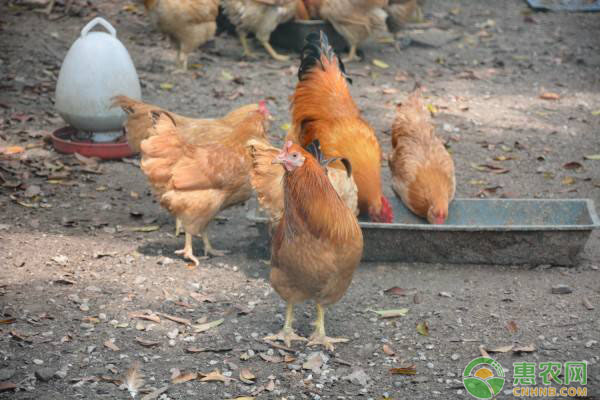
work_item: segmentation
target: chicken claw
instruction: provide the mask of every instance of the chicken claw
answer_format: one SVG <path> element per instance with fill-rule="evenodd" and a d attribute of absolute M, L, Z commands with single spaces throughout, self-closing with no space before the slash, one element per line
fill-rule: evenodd
<path fill-rule="evenodd" d="M 197 266 L 200 264 L 198 259 L 193 255 L 192 242 L 192 235 L 186 232 L 185 235 L 185 244 L 183 249 L 175 251 L 175 254 L 179 255 L 183 255 L 183 257 L 190 260 Z"/>
<path fill-rule="evenodd" d="M 349 53 L 347 57 L 342 58 L 342 60 L 344 63 L 348 63 L 353 61 L 356 60 L 360 60 L 360 57 L 357 56 L 357 46 L 353 45 L 354 46 L 351 46 Z"/>
<path fill-rule="evenodd" d="M 273 48 L 268 41 L 261 41 L 261 43 L 265 49 L 269 54 L 273 58 L 278 61 L 289 61 L 290 57 L 287 55 L 283 55 L 276 52 Z"/>
<path fill-rule="evenodd" d="M 287 347 L 291 346 L 292 341 L 307 341 L 307 339 L 301 336 L 297 335 L 294 331 L 292 327 L 293 317 L 293 304 L 288 303 L 286 307 L 286 317 L 283 329 L 277 334 L 264 337 L 264 340 L 276 341 L 280 341 L 284 342 Z"/>
<path fill-rule="evenodd" d="M 243 56 L 245 57 L 252 58 L 256 58 L 257 56 L 256 54 L 251 51 L 249 47 L 247 38 L 245 34 L 240 34 L 239 37 L 241 43 L 243 48 Z"/>
<path fill-rule="evenodd" d="M 315 329 L 314 333 L 310 336 L 308 346 L 312 346 L 321 345 L 330 351 L 334 351 L 334 347 L 333 344 L 338 343 L 344 343 L 349 341 L 349 339 L 343 338 L 334 338 L 326 336 L 325 332 L 324 321 L 324 316 L 325 312 L 323 307 L 319 304 L 317 304 L 317 319 L 314 324 L 315 325 Z"/>
<path fill-rule="evenodd" d="M 229 251 L 223 250 L 218 250 L 213 248 L 210 243 L 208 235 L 206 232 L 203 232 L 202 235 L 204 246 L 204 257 L 207 258 L 209 254 L 215 257 L 220 257 L 224 256 L 229 253 Z"/>

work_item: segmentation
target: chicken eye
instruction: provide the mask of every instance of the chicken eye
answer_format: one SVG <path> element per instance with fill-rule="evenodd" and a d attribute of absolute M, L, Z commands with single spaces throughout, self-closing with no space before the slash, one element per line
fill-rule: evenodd
<path fill-rule="evenodd" d="M 298 156 L 298 153 L 293 153 L 292 157 L 295 158 L 299 157 Z"/>

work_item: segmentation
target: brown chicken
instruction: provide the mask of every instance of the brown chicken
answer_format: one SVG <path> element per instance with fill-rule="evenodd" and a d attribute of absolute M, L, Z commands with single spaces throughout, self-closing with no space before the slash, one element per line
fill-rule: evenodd
<path fill-rule="evenodd" d="M 423 7 L 424 0 L 389 0 L 389 4 L 385 9 L 389 16 L 386 22 L 389 30 L 394 33 L 398 32 L 402 27 L 406 23 L 413 19 L 420 22 L 423 18 L 422 5 Z"/>
<path fill-rule="evenodd" d="M 284 168 L 280 165 L 274 165 L 273 162 L 281 151 L 265 141 L 253 139 L 246 144 L 249 146 L 253 162 L 253 168 L 251 172 L 251 179 L 252 185 L 256 192 L 258 201 L 262 209 L 269 215 L 271 226 L 276 227 L 283 213 L 284 207 L 283 179 L 284 175 Z M 357 187 L 352 177 L 351 166 L 348 160 L 343 160 L 346 169 L 342 170 L 333 168 L 327 168 L 327 175 L 334 188 L 342 200 L 355 215 L 358 215 L 357 196 Z"/>
<path fill-rule="evenodd" d="M 303 20 L 320 19 L 320 9 L 322 0 L 297 0 L 296 17 L 297 20 Z"/>
<path fill-rule="evenodd" d="M 330 350 L 334 349 L 334 343 L 344 342 L 348 339 L 326 337 L 323 307 L 336 303 L 345 293 L 351 282 L 353 274 L 361 259 L 363 247 L 363 237 L 355 215 L 344 203 L 331 184 L 324 169 L 329 161 L 323 160 L 318 147 L 312 151 L 317 155 L 317 159 L 298 145 L 288 141 L 273 162 L 282 164 L 286 168 L 283 180 L 284 194 L 284 211 L 272 240 L 271 259 L 271 283 L 274 289 L 287 303 L 285 323 L 281 333 L 264 338 L 270 340 L 281 340 L 289 346 L 293 340 L 307 340 L 295 334 L 292 326 L 294 305 L 309 300 L 315 300 L 317 309 L 317 316 L 314 333 L 310 336 L 308 345 L 321 345 Z"/>
<path fill-rule="evenodd" d="M 358 188 L 358 205 L 361 213 L 367 214 L 373 222 L 392 222 L 393 214 L 389 201 L 383 194 L 381 180 L 381 149 L 373 129 L 362 117 L 350 94 L 346 79 L 344 67 L 329 44 L 326 36 L 323 32 L 307 34 L 306 39 L 308 43 L 303 50 L 303 56 L 298 74 L 299 81 L 292 99 L 292 128 L 287 138 L 305 147 L 315 139 L 319 139 L 324 154 L 331 158 L 336 157 L 348 159 L 352 167 L 354 179 Z M 337 161 L 332 167 L 343 168 Z"/>
<path fill-rule="evenodd" d="M 382 8 L 388 5 L 388 0 L 323 0 L 320 9 L 320 16 L 324 19 L 329 21 L 340 35 L 344 37 L 350 47 L 349 55 L 342 61 L 349 62 L 357 58 L 357 49 L 360 44 L 372 36 L 378 37 L 384 35 L 387 31 L 386 20 L 387 14 Z"/>
<path fill-rule="evenodd" d="M 201 144 L 216 141 L 223 137 L 230 135 L 234 128 L 240 123 L 251 113 L 266 105 L 263 100 L 258 104 L 252 104 L 246 105 L 232 111 L 220 119 L 197 119 L 185 117 L 171 112 L 168 113 L 175 121 L 179 134 L 190 144 Z M 152 135 L 157 134 L 156 130 L 151 128 L 153 124 L 150 111 L 166 111 L 154 105 L 145 103 L 123 96 L 116 96 L 113 100 L 113 106 L 120 106 L 128 116 L 123 128 L 125 132 L 129 146 L 137 154 L 140 150 L 141 142 Z M 176 220 L 176 236 L 180 234 L 181 222 Z"/>
<path fill-rule="evenodd" d="M 184 70 L 188 69 L 188 57 L 191 52 L 214 37 L 216 30 L 216 20 L 218 13 L 219 0 L 143 0 L 145 8 L 151 19 L 161 31 L 168 35 L 177 46 L 178 50 L 177 60 L 180 68 Z"/>
<path fill-rule="evenodd" d="M 176 252 L 198 265 L 200 261 L 193 255 L 192 242 L 193 235 L 202 234 L 204 245 L 204 256 L 212 255 L 219 256 L 225 253 L 212 248 L 206 230 L 208 223 L 222 210 L 248 200 L 252 193 L 249 172 L 251 168 L 251 159 L 244 144 L 251 138 L 265 139 L 269 114 L 265 107 L 260 107 L 258 111 L 252 112 L 228 135 L 215 142 L 200 144 L 189 144 L 178 131 L 175 120 L 169 113 L 162 111 L 150 111 L 155 133 L 141 143 L 142 160 L 141 167 L 160 199 L 160 204 L 181 221 L 185 232 L 185 248 Z"/>
<path fill-rule="evenodd" d="M 389 163 L 393 179 L 392 185 L 393 189 L 407 207 L 415 214 L 425 218 L 432 224 L 443 224 L 448 216 L 448 206 L 454 197 L 455 191 L 455 177 L 453 160 L 441 141 L 435 134 L 434 127 L 430 119 L 429 112 L 424 106 L 420 89 L 416 89 L 408 98 L 405 103 L 398 106 L 397 113 L 392 129 L 392 142 L 393 150 Z"/>
<path fill-rule="evenodd" d="M 200 144 L 217 140 L 222 137 L 229 135 L 232 130 L 251 113 L 259 109 L 259 104 L 249 104 L 235 109 L 220 119 L 197 119 L 185 117 L 163 109 L 155 105 L 149 104 L 123 96 L 117 96 L 113 98 L 113 107 L 117 106 L 121 107 L 128 117 L 124 125 L 124 129 L 126 134 L 129 145 L 136 153 L 140 151 L 140 142 L 148 137 L 155 132 L 152 128 L 152 119 L 150 115 L 150 111 L 167 111 L 176 123 L 179 134 L 185 137 L 186 141 L 193 144 Z M 260 103 L 265 108 L 264 101 Z"/>
<path fill-rule="evenodd" d="M 276 29 L 278 25 L 293 18 L 296 13 L 297 0 L 222 0 L 222 4 L 225 13 L 230 20 L 235 26 L 242 45 L 245 56 L 253 58 L 255 55 L 250 49 L 247 40 L 247 35 L 252 32 L 271 57 L 279 61 L 285 61 L 289 60 L 289 56 L 278 54 L 272 47 L 269 42 L 271 33 Z"/>

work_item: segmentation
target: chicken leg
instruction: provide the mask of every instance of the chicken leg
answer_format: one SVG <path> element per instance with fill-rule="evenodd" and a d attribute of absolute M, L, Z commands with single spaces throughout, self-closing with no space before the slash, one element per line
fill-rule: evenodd
<path fill-rule="evenodd" d="M 351 45 L 350 48 L 349 55 L 341 60 L 346 63 L 349 62 L 356 60 L 359 60 L 359 57 L 357 57 L 357 46 L 355 45 Z"/>
<path fill-rule="evenodd" d="M 265 49 L 269 54 L 271 57 L 278 61 L 289 61 L 290 57 L 287 55 L 282 55 L 276 52 L 270 44 L 268 40 L 260 40 L 261 43 Z"/>
<path fill-rule="evenodd" d="M 229 251 L 223 250 L 218 250 L 213 248 L 210 243 L 208 235 L 206 231 L 205 230 L 202 234 L 203 241 L 204 245 L 204 258 L 208 258 L 209 254 L 216 257 L 220 257 L 225 255 L 229 253 Z"/>
<path fill-rule="evenodd" d="M 182 223 L 180 219 L 178 218 L 176 218 L 175 236 L 178 237 L 180 234 L 182 230 Z"/>
<path fill-rule="evenodd" d="M 306 341 L 307 339 L 296 334 L 293 329 L 292 325 L 293 321 L 293 303 L 287 303 L 286 308 L 286 314 L 284 326 L 282 330 L 278 334 L 265 337 L 264 336 L 264 340 L 279 341 L 284 342 L 286 346 L 290 347 L 293 340 L 294 341 Z"/>
<path fill-rule="evenodd" d="M 185 244 L 183 249 L 175 251 L 175 254 L 181 255 L 185 258 L 191 260 L 197 267 L 199 264 L 199 260 L 193 255 L 192 242 L 192 234 L 185 232 Z"/>
<path fill-rule="evenodd" d="M 314 324 L 315 326 L 315 330 L 311 336 L 310 335 L 308 346 L 323 345 L 327 350 L 334 351 L 333 343 L 339 343 L 348 342 L 350 339 L 342 338 L 335 338 L 327 337 L 325 333 L 325 323 L 324 318 L 325 312 L 324 307 L 317 303 L 316 307 L 317 311 L 317 318 Z"/>
<path fill-rule="evenodd" d="M 240 33 L 239 36 L 240 41 L 243 48 L 243 56 L 250 58 L 256 58 L 256 54 L 254 53 L 250 50 L 246 34 L 244 33 Z"/>

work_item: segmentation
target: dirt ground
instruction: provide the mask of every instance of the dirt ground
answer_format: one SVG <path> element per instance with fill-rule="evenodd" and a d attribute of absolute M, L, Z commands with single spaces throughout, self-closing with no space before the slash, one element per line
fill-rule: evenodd
<path fill-rule="evenodd" d="M 62 59 L 86 21 L 99 14 L 113 23 L 138 68 L 145 100 L 186 115 L 216 117 L 239 105 L 265 98 L 275 118 L 271 131 L 273 141 L 280 144 L 289 120 L 288 98 L 296 84 L 297 55 L 288 63 L 277 63 L 264 56 L 255 61 L 243 60 L 237 38 L 222 33 L 211 46 L 190 56 L 194 67 L 188 74 L 173 74 L 175 52 L 136 7 L 114 0 L 77 1 L 66 17 L 60 1 L 50 19 L 12 1 L 0 3 L 0 146 L 17 145 L 27 147 L 26 153 L 0 160 L 0 398 L 33 399 L 129 399 L 119 380 L 136 360 L 145 378 L 140 397 L 150 399 L 222 399 L 252 396 L 262 399 L 394 399 L 469 398 L 461 382 L 463 368 L 485 348 L 533 346 L 533 351 L 490 353 L 506 369 L 508 379 L 499 398 L 512 398 L 513 362 L 588 361 L 588 397 L 600 399 L 600 235 L 592 234 L 578 267 L 362 263 L 346 296 L 326 314 L 329 334 L 351 338 L 332 353 L 295 343 L 292 349 L 273 347 L 260 338 L 281 328 L 284 304 L 270 286 L 263 252 L 256 245 L 257 230 L 245 217 L 248 205 L 227 210 L 209 229 L 215 247 L 232 250 L 229 256 L 214 258 L 193 269 L 172 252 L 183 245 L 183 237 L 174 237 L 172 218 L 157 205 L 135 160 L 86 164 L 44 145 L 43 137 L 64 124 L 53 108 L 54 89 Z M 424 86 L 439 134 L 447 140 L 457 165 L 457 197 L 590 198 L 600 205 L 600 161 L 583 157 L 600 153 L 600 14 L 532 13 L 522 1 L 429 0 L 424 11 L 434 27 L 457 35 L 457 39 L 438 48 L 413 45 L 397 50 L 389 44 L 365 45 L 365 60 L 346 66 L 354 82 L 351 91 L 387 152 L 390 148 L 389 131 L 395 106 L 418 81 Z M 315 308 L 309 304 L 297 308 L 295 325 L 303 336 L 309 335 Z M 381 319 L 370 310 L 408 308 L 405 317 Z M 390 367 L 416 367 L 416 375 L 391 375 Z M 571 293 L 553 294 L 552 286 L 567 285 Z M 415 326 L 427 322 L 430 335 L 420 335 Z M 480 170 L 480 164 L 494 165 L 509 171 Z M 556 93 L 557 101 L 539 98 L 543 93 Z"/>

